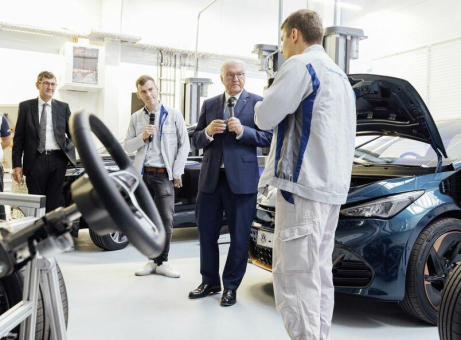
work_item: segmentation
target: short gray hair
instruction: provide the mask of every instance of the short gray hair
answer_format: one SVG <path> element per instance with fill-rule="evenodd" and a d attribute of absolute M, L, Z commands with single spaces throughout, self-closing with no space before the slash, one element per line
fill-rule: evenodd
<path fill-rule="evenodd" d="M 243 61 L 236 59 L 229 59 L 224 61 L 221 67 L 221 75 L 224 75 L 226 70 L 228 66 L 233 65 L 237 65 L 241 67 L 244 73 L 245 73 L 246 69 L 246 65 Z"/>

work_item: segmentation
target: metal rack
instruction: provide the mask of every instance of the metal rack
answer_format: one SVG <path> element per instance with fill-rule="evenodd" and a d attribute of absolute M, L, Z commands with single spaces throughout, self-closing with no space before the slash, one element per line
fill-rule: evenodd
<path fill-rule="evenodd" d="M 11 337 L 11 331 L 20 324 L 20 340 L 35 340 L 39 288 L 41 287 L 43 296 L 44 307 L 50 322 L 51 339 L 58 340 L 67 340 L 65 319 L 60 290 L 58 273 L 55 258 L 44 258 L 37 252 L 31 261 L 26 264 L 25 271 L 23 294 L 23 300 L 0 316 L 0 339 Z M 45 196 L 4 193 L 0 193 L 0 204 L 13 205 L 19 206 L 28 217 L 1 224 L 0 228 L 6 229 L 13 235 L 21 232 L 45 215 Z M 65 250 L 72 246 L 72 240 L 69 236 L 58 240 L 60 250 Z M 4 264 L 0 262 L 0 273 L 7 269 Z M 43 251 L 51 248 L 49 244 L 42 247 Z M 25 257 L 31 254 L 24 254 Z M 55 247 L 56 243 L 51 245 Z"/>

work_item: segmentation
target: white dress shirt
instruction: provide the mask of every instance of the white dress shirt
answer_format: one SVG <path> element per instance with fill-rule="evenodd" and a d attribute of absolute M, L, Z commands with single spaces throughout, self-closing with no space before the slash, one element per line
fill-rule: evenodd
<path fill-rule="evenodd" d="M 47 118 L 46 131 L 46 135 L 45 150 L 59 150 L 60 148 L 55 138 L 54 131 L 53 121 L 52 116 L 52 106 L 51 104 L 52 100 L 51 100 L 47 103 L 46 110 Z M 43 104 L 46 104 L 45 103 L 39 96 L 38 101 L 38 119 L 40 124 L 42 109 L 43 111 Z"/>

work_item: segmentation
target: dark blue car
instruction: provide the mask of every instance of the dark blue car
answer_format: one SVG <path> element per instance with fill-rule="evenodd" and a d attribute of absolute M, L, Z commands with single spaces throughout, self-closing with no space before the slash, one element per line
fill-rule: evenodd
<path fill-rule="evenodd" d="M 461 120 L 443 121 L 435 124 L 425 104 L 412 85 L 402 79 L 366 74 L 350 75 L 357 100 L 357 132 L 356 149 L 349 195 L 346 204 L 342 206 L 335 241 L 333 277 L 336 291 L 370 298 L 399 302 L 405 311 L 418 318 L 432 324 L 437 323 L 437 313 L 445 283 L 449 274 L 461 260 Z M 272 190 L 269 197 L 260 197 L 258 204 L 257 215 L 252 226 L 250 256 L 252 263 L 267 270 L 271 270 L 276 191 Z"/>

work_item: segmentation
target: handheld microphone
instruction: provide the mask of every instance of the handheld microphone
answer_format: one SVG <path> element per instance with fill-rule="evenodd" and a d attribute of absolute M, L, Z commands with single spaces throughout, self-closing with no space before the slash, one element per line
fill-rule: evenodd
<path fill-rule="evenodd" d="M 155 115 L 154 113 L 150 113 L 149 116 L 149 125 L 154 125 L 155 123 Z M 150 135 L 149 137 L 149 141 L 150 143 L 153 139 L 153 135 Z"/>
<path fill-rule="evenodd" d="M 227 102 L 228 110 L 229 108 L 229 113 L 230 117 L 234 117 L 234 109 L 236 102 L 236 98 L 234 97 L 230 97 Z"/>

